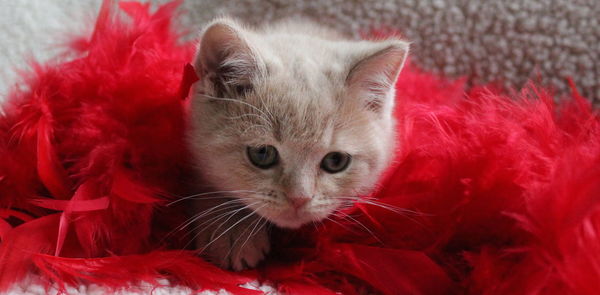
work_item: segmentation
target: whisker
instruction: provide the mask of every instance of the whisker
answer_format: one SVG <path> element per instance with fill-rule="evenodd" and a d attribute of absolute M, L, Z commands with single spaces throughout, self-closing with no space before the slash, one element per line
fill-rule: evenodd
<path fill-rule="evenodd" d="M 216 228 L 211 236 L 211 239 L 220 228 L 224 225 L 236 214 L 245 209 L 250 208 L 250 207 L 255 205 L 259 203 L 260 202 L 255 202 L 248 205 L 236 210 L 235 214 L 230 216 L 230 217 L 223 222 Z"/>
<path fill-rule="evenodd" d="M 207 209 L 200 212 L 189 218 L 184 221 L 178 226 L 165 235 L 164 240 L 168 238 L 178 231 L 182 230 L 199 219 L 209 214 L 214 214 L 226 210 L 238 207 L 241 204 L 235 204 L 236 202 L 240 202 L 243 200 L 236 199 L 229 201 Z M 225 207 L 218 209 L 216 208 L 223 206 L 229 204 L 230 206 Z M 185 238 L 189 233 L 189 232 L 184 235 Z M 211 220 L 216 217 L 213 217 L 208 220 Z M 196 229 L 196 226 L 192 231 Z"/>
<path fill-rule="evenodd" d="M 250 224 L 246 225 L 245 229 L 240 233 L 238 235 L 234 242 L 229 246 L 229 250 L 228 251 L 224 256 L 225 257 L 229 257 L 231 254 L 235 246 L 240 240 L 243 236 L 250 228 L 254 223 L 258 224 L 259 219 L 253 220 Z"/>
<path fill-rule="evenodd" d="M 239 249 L 236 254 L 238 258 L 240 254 L 246 244 L 250 239 L 253 236 L 254 232 L 258 226 L 264 220 L 261 218 L 257 218 L 257 219 L 248 225 L 247 227 L 239 236 L 234 242 L 231 246 L 231 247 L 226 256 L 229 256 L 233 250 L 235 246 L 247 231 L 254 223 L 254 226 L 251 231 L 248 235 L 245 240 L 239 248 Z"/>
<path fill-rule="evenodd" d="M 427 229 L 427 227 L 422 223 L 413 217 L 426 216 L 434 216 L 431 214 L 423 213 L 415 211 L 394 206 L 380 202 L 372 200 L 355 197 L 339 197 L 339 199 L 351 200 L 357 203 L 365 204 L 375 206 L 395 213 L 408 219 L 422 227 L 422 228 Z"/>
<path fill-rule="evenodd" d="M 217 217 L 213 217 L 206 221 L 205 221 L 198 225 L 193 228 L 190 232 L 194 232 L 196 231 L 205 224 L 209 222 L 210 222 L 205 228 L 197 232 L 192 238 L 185 246 L 185 249 L 192 242 L 202 233 L 206 230 L 208 229 L 214 224 L 220 220 L 226 217 L 228 218 L 220 224 L 215 231 L 216 232 L 222 225 L 228 221 L 240 211 L 256 204 L 260 202 L 254 202 L 254 203 L 244 206 L 238 209 L 231 212 L 227 212 L 219 215 Z M 186 237 L 189 233 L 185 235 Z M 209 221 L 214 220 L 211 222 Z"/>
<path fill-rule="evenodd" d="M 252 117 L 257 118 L 263 121 L 267 124 L 267 126 L 271 128 L 273 127 L 271 122 L 267 120 L 263 117 L 257 114 L 244 114 L 237 116 L 228 117 L 225 119 L 234 120 L 239 120 L 248 117 Z"/>
<path fill-rule="evenodd" d="M 190 199 L 196 198 L 207 195 L 219 194 L 240 193 L 257 193 L 256 191 L 246 190 L 234 190 L 230 191 L 218 191 L 208 192 L 190 195 L 171 202 L 166 205 L 169 206 L 182 201 Z M 225 196 L 221 197 L 203 198 L 201 199 L 211 199 L 228 198 Z"/>
<path fill-rule="evenodd" d="M 419 212 L 412 210 L 402 208 L 379 202 L 367 201 L 360 201 L 363 203 L 382 208 L 396 213 L 407 217 L 414 216 L 432 216 L 434 215 L 430 214 Z"/>
<path fill-rule="evenodd" d="M 224 212 L 210 218 L 195 226 L 190 232 L 195 232 L 200 228 L 206 225 L 201 231 L 196 233 L 201 233 L 205 230 L 207 229 L 221 218 L 231 216 L 236 214 L 240 208 L 235 206 L 232 206 L 225 209 L 236 209 L 236 210 Z"/>
<path fill-rule="evenodd" d="M 228 232 L 237 225 L 250 217 L 256 213 L 254 211 L 250 211 L 247 215 L 236 222 L 228 228 L 215 238 L 214 237 L 213 239 L 211 235 L 211 241 L 208 244 L 204 246 L 200 252 L 202 252 L 212 244 Z M 222 223 L 222 224 L 226 223 L 231 217 Z M 261 208 L 267 205 L 265 203 L 265 205 L 264 205 L 258 208 Z M 215 233 L 218 229 L 218 227 L 216 231 L 215 229 Z"/>
<path fill-rule="evenodd" d="M 179 229 L 179 230 L 183 229 L 191 224 L 197 220 L 209 214 L 229 209 L 234 208 L 240 205 L 235 203 L 240 203 L 244 200 L 237 199 L 233 199 L 233 200 L 228 201 L 218 205 L 212 207 L 206 210 L 204 210 L 196 214 L 192 217 L 183 225 Z M 231 205 L 223 208 L 219 208 L 224 206 L 227 205 Z"/>
<path fill-rule="evenodd" d="M 312 220 L 311 222 L 313 226 L 314 229 L 319 230 L 317 223 L 315 220 Z"/>
<path fill-rule="evenodd" d="M 243 135 L 244 135 L 250 130 L 254 128 L 258 128 L 263 129 L 262 131 L 266 133 L 270 130 L 269 128 L 263 125 L 257 124 L 252 124 L 244 129 L 241 133 Z"/>
<path fill-rule="evenodd" d="M 338 199 L 354 201 L 354 202 L 359 203 L 367 204 L 375 206 L 400 214 L 407 214 L 415 216 L 432 216 L 429 214 L 399 207 L 384 203 L 371 198 L 361 197 L 338 197 Z"/>
<path fill-rule="evenodd" d="M 385 245 L 384 243 L 377 235 L 361 222 L 350 215 L 346 213 L 340 211 L 339 213 L 344 215 L 346 217 L 344 218 L 349 218 L 353 223 L 358 225 L 368 232 L 371 236 L 377 240 L 377 242 L 381 244 L 381 245 Z"/>
<path fill-rule="evenodd" d="M 210 99 L 223 101 L 228 102 L 235 102 L 247 106 L 263 115 L 267 121 L 268 116 L 265 112 L 254 106 L 242 100 L 237 99 L 225 98 L 211 96 L 203 93 L 198 93 L 199 95 Z"/>
<path fill-rule="evenodd" d="M 328 216 L 325 219 L 330 221 L 334 223 L 348 231 L 352 232 L 356 232 L 353 229 L 347 226 L 339 221 L 335 220 L 335 219 Z"/>
<path fill-rule="evenodd" d="M 191 238 L 189 242 L 183 247 L 187 248 L 190 244 L 196 240 L 200 234 L 201 234 L 209 228 L 218 221 L 228 217 L 229 216 L 230 217 L 236 214 L 238 212 L 234 211 L 230 211 L 232 212 L 228 212 L 222 213 L 203 222 L 195 227 L 184 235 L 184 237 L 186 237 L 193 233 L 194 234 Z M 198 229 L 204 225 L 207 224 L 203 229 L 198 231 Z"/>
<path fill-rule="evenodd" d="M 317 225 L 321 227 L 322 228 L 325 226 L 323 221 L 322 220 L 318 220 L 317 223 Z"/>
<path fill-rule="evenodd" d="M 255 203 L 252 204 L 243 206 L 236 209 L 230 212 L 227 212 L 223 214 L 221 214 L 221 217 L 227 217 L 215 230 L 215 232 L 224 224 L 228 221 L 234 216 L 241 211 L 247 208 L 249 208 L 250 205 L 254 205 Z M 208 229 L 219 220 L 223 219 L 222 218 L 218 218 L 209 224 L 205 226 L 205 228 L 199 231 L 194 238 L 201 233 Z M 195 227 L 193 231 L 195 231 L 199 228 L 201 227 L 209 221 L 204 221 L 204 222 Z"/>

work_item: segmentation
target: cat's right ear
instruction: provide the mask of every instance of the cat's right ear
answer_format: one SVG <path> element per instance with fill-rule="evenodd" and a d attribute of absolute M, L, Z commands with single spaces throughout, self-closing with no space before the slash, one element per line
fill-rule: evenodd
<path fill-rule="evenodd" d="M 377 42 L 366 42 L 360 43 L 364 46 L 357 50 L 358 61 L 351 70 L 346 80 L 346 82 L 351 92 L 357 93 L 364 107 L 369 110 L 381 114 L 391 114 L 394 104 L 394 89 L 395 83 L 406 59 L 409 49 L 409 43 L 396 39 L 390 39 Z"/>
<path fill-rule="evenodd" d="M 239 25 L 232 21 L 227 19 L 218 19 L 209 25 L 202 34 L 199 47 L 194 64 L 198 75 L 202 78 L 205 93 L 217 97 L 237 97 L 252 89 L 252 79 L 258 75 L 260 68 L 260 62 L 257 55 L 253 51 L 248 41 L 245 36 L 246 32 Z"/>

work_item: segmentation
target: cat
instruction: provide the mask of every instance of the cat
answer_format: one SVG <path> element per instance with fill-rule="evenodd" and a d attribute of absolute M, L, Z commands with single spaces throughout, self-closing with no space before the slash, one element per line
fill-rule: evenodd
<path fill-rule="evenodd" d="M 238 270 L 254 267 L 269 253 L 270 245 L 266 223 L 284 228 L 295 229 L 309 223 L 321 221 L 360 195 L 368 194 L 391 160 L 395 141 L 395 123 L 392 115 L 395 93 L 394 85 L 408 53 L 409 43 L 396 38 L 376 41 L 353 41 L 335 32 L 312 23 L 301 21 L 286 21 L 258 28 L 250 28 L 231 18 L 223 17 L 210 22 L 203 31 L 193 64 L 200 79 L 193 87 L 189 142 L 199 174 L 199 181 L 207 184 L 211 191 L 194 200 L 195 244 L 207 259 L 224 268 Z"/>

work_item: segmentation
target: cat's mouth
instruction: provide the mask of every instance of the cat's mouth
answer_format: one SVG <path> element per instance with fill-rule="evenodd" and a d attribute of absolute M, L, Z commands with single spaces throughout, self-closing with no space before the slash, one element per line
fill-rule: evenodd
<path fill-rule="evenodd" d="M 268 220 L 275 225 L 282 228 L 296 229 L 302 227 L 303 225 L 310 224 L 314 222 L 319 222 L 327 218 L 334 210 L 334 208 L 327 210 L 323 208 L 316 210 L 309 206 L 298 208 L 294 208 L 290 206 L 274 208 L 271 206 L 266 205 L 264 206 L 258 206 L 255 210 L 256 213 L 262 217 Z"/>
<path fill-rule="evenodd" d="M 299 228 L 305 224 L 309 223 L 312 221 L 316 221 L 310 212 L 306 212 L 302 209 L 299 210 L 295 209 L 290 209 L 277 216 L 271 220 L 274 223 L 278 226 L 281 227 L 294 229 Z"/>

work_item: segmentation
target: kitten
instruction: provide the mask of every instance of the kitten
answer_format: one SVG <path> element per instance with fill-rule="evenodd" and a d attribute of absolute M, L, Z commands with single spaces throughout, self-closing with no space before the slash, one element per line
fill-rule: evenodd
<path fill-rule="evenodd" d="M 256 266 L 270 250 L 269 239 L 264 223 L 294 229 L 306 224 L 322 220 L 357 196 L 369 193 L 392 156 L 394 144 L 394 121 L 392 115 L 395 94 L 394 85 L 408 52 L 408 43 L 395 39 L 376 41 L 350 41 L 333 32 L 308 23 L 287 22 L 252 30 L 228 18 L 221 18 L 211 22 L 203 32 L 194 65 L 201 79 L 194 86 L 191 126 L 189 140 L 202 180 L 210 185 L 211 190 L 222 192 L 218 198 L 213 195 L 195 200 L 196 224 L 196 246 L 213 262 L 223 267 L 237 270 Z"/>

